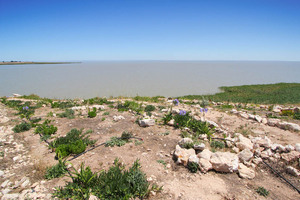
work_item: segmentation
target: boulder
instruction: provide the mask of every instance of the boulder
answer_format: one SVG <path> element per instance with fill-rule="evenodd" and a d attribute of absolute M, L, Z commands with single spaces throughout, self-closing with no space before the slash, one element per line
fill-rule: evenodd
<path fill-rule="evenodd" d="M 262 117 L 258 115 L 255 115 L 255 120 L 260 123 L 262 122 Z"/>
<path fill-rule="evenodd" d="M 298 152 L 300 152 L 300 143 L 296 143 L 295 146 L 295 150 Z"/>
<path fill-rule="evenodd" d="M 245 149 L 239 153 L 238 156 L 241 162 L 246 162 L 250 160 L 253 156 L 253 154 L 249 149 Z"/>
<path fill-rule="evenodd" d="M 212 165 L 209 160 L 202 158 L 200 158 L 199 161 L 199 166 L 200 170 L 202 173 L 206 173 L 210 170 L 212 169 Z"/>
<path fill-rule="evenodd" d="M 195 144 L 194 147 L 195 150 L 203 151 L 205 148 L 205 144 L 203 143 L 199 143 L 201 144 Z"/>
<path fill-rule="evenodd" d="M 292 145 L 288 144 L 290 145 L 286 145 L 285 148 L 287 152 L 294 151 L 295 149 Z"/>
<path fill-rule="evenodd" d="M 188 160 L 188 162 L 198 163 L 197 164 L 199 163 L 199 157 L 198 159 L 197 155 L 191 155 Z"/>
<path fill-rule="evenodd" d="M 230 112 L 234 114 L 237 114 L 239 112 L 235 109 L 232 109 Z"/>
<path fill-rule="evenodd" d="M 296 177 L 300 176 L 300 174 L 298 170 L 290 166 L 287 166 L 286 171 L 288 173 Z"/>
<path fill-rule="evenodd" d="M 244 164 L 240 163 L 238 168 L 238 172 L 240 177 L 246 179 L 253 179 L 255 176 L 255 171 L 245 166 Z"/>
<path fill-rule="evenodd" d="M 176 145 L 176 148 L 174 152 L 174 156 L 177 160 L 178 165 L 179 164 L 182 164 L 186 166 L 188 162 L 189 157 L 193 155 L 197 155 L 196 154 L 194 149 L 186 149 L 182 148 L 178 145 Z"/>
<path fill-rule="evenodd" d="M 282 107 L 278 106 L 274 106 L 272 111 L 278 113 L 280 113 L 282 109 Z"/>
<path fill-rule="evenodd" d="M 238 156 L 235 154 L 228 152 L 217 152 L 212 154 L 210 161 L 212 165 L 213 169 L 219 172 L 231 173 L 237 170 L 238 168 Z"/>
<path fill-rule="evenodd" d="M 280 122 L 280 119 L 275 119 L 271 118 L 267 120 L 269 121 L 266 123 L 270 126 L 276 126 L 277 123 Z"/>
<path fill-rule="evenodd" d="M 239 113 L 239 115 L 243 118 L 248 119 L 249 117 L 247 113 Z"/>
<path fill-rule="evenodd" d="M 202 152 L 197 154 L 197 155 L 201 160 L 201 158 L 205 159 L 209 161 L 210 160 L 213 153 L 209 150 L 208 149 L 204 149 Z"/>
<path fill-rule="evenodd" d="M 248 149 L 252 150 L 253 148 L 253 144 L 250 139 L 247 138 L 240 134 L 238 137 L 238 139 L 236 143 L 236 146 L 241 150 Z"/>
<path fill-rule="evenodd" d="M 119 115 L 120 116 L 113 116 L 113 120 L 117 122 L 117 121 L 125 119 L 123 116 Z"/>
<path fill-rule="evenodd" d="M 257 143 L 259 146 L 267 148 L 271 148 L 272 142 L 267 136 L 263 136 L 262 138 L 258 137 L 254 139 L 255 143 Z"/>
<path fill-rule="evenodd" d="M 281 158 L 286 161 L 289 162 L 296 160 L 300 158 L 300 152 L 294 151 L 292 151 L 288 153 L 283 153 L 281 154 Z"/>
<path fill-rule="evenodd" d="M 261 123 L 265 124 L 269 123 L 268 122 L 267 118 L 262 118 L 262 119 Z"/>
<path fill-rule="evenodd" d="M 142 127 L 147 127 L 155 125 L 155 120 L 153 119 L 141 119 L 143 120 L 139 120 L 139 125 Z"/>
<path fill-rule="evenodd" d="M 10 194 L 4 194 L 1 199 L 2 200 L 18 200 L 19 198 L 19 194 L 17 193 L 14 193 Z"/>

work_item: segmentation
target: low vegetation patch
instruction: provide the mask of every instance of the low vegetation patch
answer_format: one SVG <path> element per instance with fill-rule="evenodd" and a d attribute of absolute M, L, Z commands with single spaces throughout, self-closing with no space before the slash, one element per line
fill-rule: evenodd
<path fill-rule="evenodd" d="M 83 103 L 85 105 L 92 105 L 96 104 L 98 105 L 109 104 L 113 104 L 113 102 L 109 101 L 105 98 L 95 97 L 96 98 L 92 98 L 84 100 Z"/>
<path fill-rule="evenodd" d="M 256 190 L 257 193 L 262 196 L 267 197 L 269 195 L 269 191 L 267 190 L 263 187 L 258 187 Z"/>
<path fill-rule="evenodd" d="M 57 138 L 53 141 L 50 143 L 50 147 L 55 149 L 57 159 L 58 158 L 64 158 L 72 154 L 79 154 L 85 151 L 87 146 L 89 145 L 93 145 L 96 141 L 94 140 L 90 140 L 88 134 L 91 132 L 89 131 L 82 133 L 83 130 L 73 129 L 64 137 L 61 137 Z"/>
<path fill-rule="evenodd" d="M 118 105 L 116 107 L 120 113 L 121 112 L 131 110 L 137 112 L 137 113 L 141 113 L 144 109 L 143 110 L 142 104 L 140 104 L 134 101 L 125 101 L 125 103 L 124 104 L 118 103 Z"/>
<path fill-rule="evenodd" d="M 62 161 L 64 160 L 59 159 L 59 163 L 53 166 L 46 169 L 45 179 L 46 178 L 48 180 L 64 176 L 67 172 L 66 160 Z"/>
<path fill-rule="evenodd" d="M 97 116 L 97 110 L 94 106 L 92 111 L 88 111 L 88 116 L 89 118 L 93 118 Z"/>
<path fill-rule="evenodd" d="M 24 132 L 30 130 L 32 126 L 31 125 L 30 123 L 25 122 L 21 122 L 21 123 L 15 126 L 12 130 L 16 133 Z"/>
<path fill-rule="evenodd" d="M 108 147 L 112 147 L 117 146 L 119 147 L 124 145 L 129 142 L 129 141 L 132 136 L 132 134 L 128 132 L 124 131 L 121 136 L 122 137 L 111 137 L 109 141 L 106 142 L 105 146 Z"/>
<path fill-rule="evenodd" d="M 56 190 L 53 194 L 53 197 L 56 197 L 60 199 L 89 199 L 90 195 L 92 194 L 103 200 L 117 200 L 122 199 L 126 200 L 131 199 L 143 199 L 148 196 L 148 195 L 151 190 L 147 181 L 147 177 L 141 170 L 139 160 L 136 160 L 132 166 L 128 170 L 116 159 L 113 166 L 108 169 L 110 170 L 104 171 L 104 170 L 99 173 L 93 173 L 89 167 L 85 167 L 82 163 L 79 172 L 74 167 L 72 173 L 72 182 L 69 182 L 63 187 L 56 188 Z"/>
<path fill-rule="evenodd" d="M 43 141 L 49 139 L 51 136 L 52 135 L 56 133 L 57 131 L 57 127 L 53 126 L 55 125 L 50 125 L 51 121 L 49 120 L 45 120 L 42 124 L 38 124 L 35 130 L 35 134 L 36 133 L 41 135 L 41 140 Z"/>
<path fill-rule="evenodd" d="M 74 112 L 75 114 L 74 110 L 70 109 L 66 109 L 65 112 L 57 114 L 59 117 L 63 118 L 74 119 L 75 117 Z"/>

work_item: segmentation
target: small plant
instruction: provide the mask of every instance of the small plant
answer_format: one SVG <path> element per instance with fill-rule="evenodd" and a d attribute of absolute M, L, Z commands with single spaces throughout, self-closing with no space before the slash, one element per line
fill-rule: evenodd
<path fill-rule="evenodd" d="M 4 157 L 4 152 L 2 151 L 0 151 L 0 157 Z"/>
<path fill-rule="evenodd" d="M 173 119 L 173 116 L 171 112 L 167 114 L 163 117 L 162 121 L 163 119 L 163 123 L 164 125 L 169 124 L 167 123 Z"/>
<path fill-rule="evenodd" d="M 225 148 L 225 146 L 224 142 L 218 141 L 212 141 L 210 144 L 211 147 L 215 149 L 221 149 Z"/>
<path fill-rule="evenodd" d="M 147 105 L 145 108 L 145 112 L 151 112 L 155 110 L 155 106 L 151 105 Z"/>
<path fill-rule="evenodd" d="M 158 160 L 156 161 L 164 166 L 164 168 L 166 168 L 167 163 L 163 160 Z"/>
<path fill-rule="evenodd" d="M 52 111 L 51 110 L 48 114 L 47 112 L 47 117 L 53 117 L 54 115 Z"/>
<path fill-rule="evenodd" d="M 72 129 L 65 137 L 60 137 L 51 142 L 49 146 L 52 148 L 55 148 L 56 155 L 58 158 L 62 158 L 66 157 L 71 154 L 78 154 L 84 152 L 86 148 L 86 146 L 91 145 L 92 145 L 97 141 L 95 140 L 91 140 L 90 141 L 89 136 L 86 135 L 90 133 L 90 131 L 88 131 L 84 133 L 82 133 L 82 129 L 80 130 L 76 129 Z"/>
<path fill-rule="evenodd" d="M 52 135 L 56 133 L 57 129 L 58 128 L 53 125 L 49 125 L 49 123 L 52 121 L 48 120 L 46 120 L 42 123 L 44 124 L 38 124 L 35 130 L 35 134 L 36 133 L 41 135 L 41 140 L 43 141 L 49 139 L 51 136 Z"/>
<path fill-rule="evenodd" d="M 258 187 L 256 190 L 257 193 L 262 196 L 267 197 L 269 195 L 269 191 L 267 190 L 263 187 Z"/>
<path fill-rule="evenodd" d="M 139 140 L 135 140 L 134 142 L 136 147 L 137 146 L 143 144 L 143 141 Z"/>
<path fill-rule="evenodd" d="M 22 123 L 15 126 L 12 130 L 16 133 L 24 132 L 30 130 L 32 126 L 30 126 L 32 125 L 26 122 L 22 122 Z"/>
<path fill-rule="evenodd" d="M 137 113 L 141 113 L 143 110 L 142 104 L 140 104 L 134 101 L 125 101 L 125 103 L 124 104 L 118 103 L 117 107 L 116 107 L 120 113 L 121 112 L 131 110 L 137 112 Z"/>
<path fill-rule="evenodd" d="M 124 131 L 121 136 L 122 137 L 111 137 L 109 141 L 106 142 L 105 146 L 108 147 L 108 146 L 111 147 L 117 146 L 119 147 L 124 145 L 129 142 L 129 140 L 132 136 L 132 134 L 128 132 Z"/>
<path fill-rule="evenodd" d="M 165 136 L 171 134 L 168 132 L 163 132 L 165 133 L 161 133 L 160 135 Z"/>
<path fill-rule="evenodd" d="M 188 142 L 183 144 L 182 143 L 181 147 L 186 149 L 190 149 L 194 147 L 194 142 Z"/>
<path fill-rule="evenodd" d="M 102 116 L 101 121 L 105 121 L 106 119 L 107 118 L 103 117 Z"/>
<path fill-rule="evenodd" d="M 52 102 L 51 100 L 50 104 L 51 102 L 51 108 L 58 108 L 63 109 L 70 108 L 78 105 L 72 100 L 67 100 L 65 101 L 60 101 Z"/>
<path fill-rule="evenodd" d="M 75 117 L 74 112 L 75 114 L 74 110 L 70 109 L 66 109 L 65 112 L 58 114 L 59 117 L 63 118 L 74 119 Z"/>
<path fill-rule="evenodd" d="M 97 111 L 95 107 L 94 106 L 92 111 L 88 111 L 88 116 L 89 118 L 93 118 L 96 117 L 97 113 L 96 111 Z"/>
<path fill-rule="evenodd" d="M 59 163 L 51 167 L 47 168 L 45 176 L 45 178 L 49 180 L 55 178 L 62 177 L 65 173 L 66 175 L 67 171 L 66 160 L 62 161 L 63 160 L 59 159 Z"/>
<path fill-rule="evenodd" d="M 108 115 L 111 113 L 109 112 L 105 112 L 104 111 L 103 116 Z"/>
<path fill-rule="evenodd" d="M 188 162 L 187 166 L 188 170 L 192 173 L 196 173 L 199 167 L 199 164 L 194 162 Z"/>

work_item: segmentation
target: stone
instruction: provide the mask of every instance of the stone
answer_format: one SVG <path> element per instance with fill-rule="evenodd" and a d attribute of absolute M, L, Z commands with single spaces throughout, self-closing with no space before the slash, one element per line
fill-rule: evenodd
<path fill-rule="evenodd" d="M 238 168 L 238 172 L 240 177 L 246 179 L 251 179 L 255 178 L 255 171 L 245 166 L 244 164 L 240 163 Z"/>
<path fill-rule="evenodd" d="M 248 119 L 249 117 L 247 113 L 239 113 L 239 115 L 243 118 Z"/>
<path fill-rule="evenodd" d="M 210 150 L 206 149 L 205 148 L 202 152 L 197 154 L 198 157 L 201 158 L 205 159 L 209 161 L 211 159 L 212 153 Z"/>
<path fill-rule="evenodd" d="M 274 106 L 272 111 L 278 113 L 280 113 L 282 109 L 283 108 L 277 105 L 275 106 Z"/>
<path fill-rule="evenodd" d="M 210 161 L 212 165 L 213 169 L 219 172 L 231 173 L 237 170 L 238 168 L 238 156 L 235 154 L 228 152 L 217 152 L 212 154 Z"/>
<path fill-rule="evenodd" d="M 193 140 L 190 138 L 183 138 L 177 143 L 182 147 L 186 144 L 193 143 Z"/>
<path fill-rule="evenodd" d="M 235 153 L 239 153 L 240 151 L 240 149 L 236 147 L 233 147 L 232 149 Z"/>
<path fill-rule="evenodd" d="M 249 149 L 245 149 L 239 153 L 238 156 L 241 162 L 245 162 L 246 160 L 246 162 L 250 160 L 253 156 L 253 154 Z"/>
<path fill-rule="evenodd" d="M 254 119 L 258 122 L 261 123 L 262 121 L 262 117 L 258 115 L 255 115 Z"/>
<path fill-rule="evenodd" d="M 89 200 L 98 200 L 98 197 L 94 196 L 95 195 L 90 195 Z"/>
<path fill-rule="evenodd" d="M 174 155 L 177 160 L 178 165 L 179 164 L 183 164 L 185 166 L 187 165 L 189 157 L 192 155 L 196 155 L 195 150 L 193 149 L 186 149 L 182 148 L 178 145 L 176 145 L 176 148 L 174 152 Z"/>
<path fill-rule="evenodd" d="M 300 126 L 298 124 L 292 123 L 288 123 L 288 128 L 294 131 L 298 131 L 296 132 L 300 131 Z"/>
<path fill-rule="evenodd" d="M 290 145 L 286 145 L 285 148 L 287 152 L 294 151 L 295 149 L 292 145 L 288 144 Z"/>
<path fill-rule="evenodd" d="M 123 116 L 119 115 L 120 116 L 113 116 L 113 120 L 117 122 L 117 121 L 125 119 Z"/>
<path fill-rule="evenodd" d="M 11 190 L 12 189 L 6 188 L 0 192 L 3 194 L 8 194 Z"/>
<path fill-rule="evenodd" d="M 263 124 L 267 124 L 268 122 L 267 118 L 262 118 L 261 124 L 262 123 Z"/>
<path fill-rule="evenodd" d="M 12 183 L 8 180 L 4 181 L 1 185 L 2 188 L 4 188 L 10 185 Z"/>
<path fill-rule="evenodd" d="M 0 176 L 1 178 L 4 174 L 4 173 L 1 169 L 0 171 Z"/>
<path fill-rule="evenodd" d="M 234 114 L 237 114 L 239 112 L 235 109 L 232 109 L 230 112 Z"/>
<path fill-rule="evenodd" d="M 169 126 L 174 126 L 174 121 L 176 120 L 173 119 L 171 120 L 167 123 Z"/>
<path fill-rule="evenodd" d="M 300 152 L 300 143 L 296 143 L 295 146 L 295 150 L 298 152 Z"/>
<path fill-rule="evenodd" d="M 198 159 L 197 155 L 191 155 L 188 160 L 188 162 L 198 163 L 197 164 L 199 163 L 199 157 Z"/>
<path fill-rule="evenodd" d="M 216 122 L 212 121 L 206 120 L 207 123 L 212 126 L 218 128 L 219 126 Z"/>
<path fill-rule="evenodd" d="M 292 151 L 288 153 L 283 153 L 281 154 L 281 158 L 286 161 L 289 162 L 296 160 L 300 158 L 300 152 L 294 151 Z"/>
<path fill-rule="evenodd" d="M 286 172 L 296 177 L 300 176 L 300 174 L 298 170 L 290 166 L 287 166 L 286 168 Z"/>
<path fill-rule="evenodd" d="M 253 144 L 250 139 L 247 138 L 240 134 L 239 133 L 238 139 L 236 143 L 236 146 L 241 150 L 248 149 L 252 150 L 253 148 Z"/>
<path fill-rule="evenodd" d="M 262 158 L 261 158 L 257 157 L 259 158 L 254 158 L 252 161 L 253 163 L 257 165 L 262 162 Z"/>
<path fill-rule="evenodd" d="M 21 185 L 22 188 L 24 188 L 29 185 L 30 185 L 30 183 L 29 179 L 26 179 Z"/>
<path fill-rule="evenodd" d="M 200 170 L 202 173 L 206 173 L 210 170 L 212 169 L 212 165 L 209 160 L 202 158 L 200 158 L 199 161 L 199 166 Z"/>
<path fill-rule="evenodd" d="M 195 144 L 193 148 L 196 150 L 203 151 L 205 148 L 205 144 L 203 143 L 199 143 L 201 144 Z"/>
<path fill-rule="evenodd" d="M 259 146 L 267 148 L 271 148 L 272 142 L 267 136 L 264 136 L 260 139 L 256 140 L 255 144 L 256 143 L 260 145 Z"/>
<path fill-rule="evenodd" d="M 276 126 L 277 123 L 280 122 L 280 119 L 277 119 L 269 118 L 267 124 L 270 126 Z"/>
<path fill-rule="evenodd" d="M 142 127 L 147 127 L 155 125 L 155 120 L 153 119 L 141 119 L 143 120 L 139 120 L 139 125 Z"/>
<path fill-rule="evenodd" d="M 13 194 L 4 194 L 1 199 L 2 200 L 18 200 L 19 198 L 19 194 L 15 193 L 11 193 Z"/>

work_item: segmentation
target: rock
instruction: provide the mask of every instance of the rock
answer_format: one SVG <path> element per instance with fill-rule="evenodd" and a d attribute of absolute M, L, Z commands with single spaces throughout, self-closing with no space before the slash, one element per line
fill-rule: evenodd
<path fill-rule="evenodd" d="M 257 165 L 262 162 L 262 159 L 260 158 L 254 158 L 252 161 L 253 163 Z"/>
<path fill-rule="evenodd" d="M 2 198 L 0 199 L 3 200 L 18 200 L 19 198 L 19 194 L 15 193 L 11 193 L 13 194 L 4 194 Z"/>
<path fill-rule="evenodd" d="M 275 119 L 271 118 L 267 120 L 269 121 L 266 123 L 270 126 L 276 126 L 277 123 L 280 122 L 280 119 Z"/>
<path fill-rule="evenodd" d="M 177 160 L 178 165 L 179 164 L 182 164 L 186 166 L 188 162 L 189 157 L 192 155 L 196 155 L 194 149 L 184 149 L 182 148 L 178 145 L 176 145 L 176 148 L 174 152 L 174 155 Z"/>
<path fill-rule="evenodd" d="M 253 144 L 250 139 L 247 138 L 240 134 L 239 133 L 238 139 L 236 145 L 240 150 L 248 149 L 252 150 L 253 148 Z"/>
<path fill-rule="evenodd" d="M 117 121 L 125 119 L 123 116 L 119 115 L 120 116 L 113 116 L 113 120 L 117 122 Z"/>
<path fill-rule="evenodd" d="M 244 164 L 240 163 L 238 169 L 239 176 L 242 178 L 249 179 L 253 179 L 255 176 L 255 171 L 245 166 Z"/>
<path fill-rule="evenodd" d="M 255 144 L 256 142 L 259 146 L 267 148 L 271 148 L 272 142 L 267 136 L 262 136 L 264 137 L 257 140 L 256 140 Z"/>
<path fill-rule="evenodd" d="M 240 151 L 240 149 L 236 147 L 233 147 L 232 149 L 235 153 L 239 153 Z"/>
<path fill-rule="evenodd" d="M 295 149 L 292 145 L 288 144 L 290 145 L 286 145 L 285 148 L 287 152 L 294 151 Z"/>
<path fill-rule="evenodd" d="M 273 156 L 274 155 L 271 150 L 272 149 L 268 149 L 266 150 L 261 152 L 261 157 L 264 158 L 268 158 Z"/>
<path fill-rule="evenodd" d="M 197 164 L 199 163 L 199 157 L 198 159 L 197 155 L 191 155 L 188 160 L 188 162 L 198 163 Z"/>
<path fill-rule="evenodd" d="M 21 185 L 22 188 L 24 188 L 29 185 L 30 185 L 30 183 L 29 179 L 25 180 Z"/>
<path fill-rule="evenodd" d="M 98 197 L 94 196 L 95 195 L 90 195 L 89 200 L 98 200 Z"/>
<path fill-rule="evenodd" d="M 173 119 L 171 120 L 167 123 L 169 126 L 174 126 L 174 121 L 176 120 Z"/>
<path fill-rule="evenodd" d="M 212 126 L 218 128 L 219 126 L 216 122 L 212 121 L 206 120 L 207 123 Z"/>
<path fill-rule="evenodd" d="M 246 160 L 246 162 L 250 160 L 253 156 L 253 154 L 249 149 L 245 149 L 239 153 L 238 156 L 241 162 L 245 162 Z"/>
<path fill-rule="evenodd" d="M 261 124 L 262 123 L 263 124 L 267 124 L 268 122 L 267 118 L 262 118 Z"/>
<path fill-rule="evenodd" d="M 243 118 L 248 119 L 249 117 L 247 113 L 239 113 L 239 115 Z"/>
<path fill-rule="evenodd" d="M 282 153 L 281 156 L 282 159 L 288 162 L 290 162 L 300 158 L 300 152 L 294 151 L 292 151 L 288 153 Z"/>
<path fill-rule="evenodd" d="M 262 122 L 262 117 L 258 115 L 255 115 L 255 120 L 260 123 Z"/>
<path fill-rule="evenodd" d="M 209 161 L 211 159 L 212 153 L 210 150 L 206 149 L 205 148 L 202 152 L 197 154 L 198 157 L 201 158 L 205 159 Z"/>
<path fill-rule="evenodd" d="M 8 188 L 5 189 L 0 192 L 3 194 L 7 194 L 12 190 Z"/>
<path fill-rule="evenodd" d="M 139 120 L 139 125 L 142 127 L 147 127 L 155 125 L 155 120 L 153 119 L 141 119 L 143 120 Z"/>
<path fill-rule="evenodd" d="M 199 167 L 201 172 L 204 173 L 205 173 L 212 169 L 212 165 L 209 160 L 202 158 L 200 158 L 199 161 Z"/>
<path fill-rule="evenodd" d="M 239 112 L 235 109 L 232 109 L 230 112 L 234 114 L 237 114 Z"/>
<path fill-rule="evenodd" d="M 300 152 L 300 143 L 296 143 L 295 146 L 295 150 L 298 152 Z"/>
<path fill-rule="evenodd" d="M 300 131 L 300 126 L 298 124 L 292 123 L 288 123 L 288 128 L 294 131 Z"/>
<path fill-rule="evenodd" d="M 0 172 L 0 177 L 4 175 L 4 173 L 1 169 Z"/>
<path fill-rule="evenodd" d="M 12 183 L 8 180 L 4 181 L 1 185 L 2 188 L 4 188 L 10 185 Z"/>
<path fill-rule="evenodd" d="M 179 147 L 182 147 L 186 144 L 193 143 L 193 140 L 190 138 L 183 138 L 177 143 L 181 146 Z"/>
<path fill-rule="evenodd" d="M 286 172 L 296 177 L 300 176 L 300 174 L 298 170 L 290 166 L 287 166 L 286 168 Z"/>
<path fill-rule="evenodd" d="M 219 172 L 223 172 L 230 173 L 236 171 L 238 168 L 238 156 L 235 154 L 228 152 L 217 152 L 212 154 L 210 161 L 212 165 L 213 169 Z"/>
<path fill-rule="evenodd" d="M 278 113 L 280 113 L 282 109 L 282 107 L 281 107 L 277 105 L 278 106 L 274 106 L 272 111 Z"/>
<path fill-rule="evenodd" d="M 203 151 L 205 148 L 205 144 L 203 143 L 199 143 L 201 144 L 195 144 L 193 148 L 196 150 Z"/>

